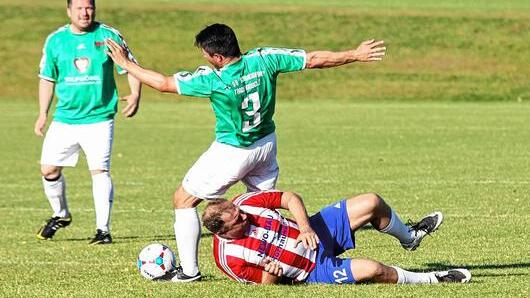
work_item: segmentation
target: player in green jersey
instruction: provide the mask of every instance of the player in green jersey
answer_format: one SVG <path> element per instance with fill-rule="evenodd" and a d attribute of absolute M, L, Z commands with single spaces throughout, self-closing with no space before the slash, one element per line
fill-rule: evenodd
<path fill-rule="evenodd" d="M 275 126 L 272 119 L 275 108 L 276 80 L 280 73 L 298 71 L 308 68 L 330 68 L 354 62 L 369 62 L 382 60 L 386 50 L 383 41 L 367 40 L 355 49 L 341 52 L 323 51 L 307 52 L 295 49 L 257 48 L 242 54 L 235 34 L 231 28 L 220 23 L 208 26 L 197 34 L 195 43 L 202 51 L 204 57 L 214 68 L 200 66 L 194 73 L 183 71 L 171 76 L 166 76 L 155 71 L 144 69 L 127 58 L 127 49 L 108 39 L 109 55 L 115 63 L 128 71 L 144 83 L 162 92 L 173 92 L 189 96 L 209 98 L 216 117 L 216 139 L 205 153 L 201 156 L 184 177 L 182 184 L 174 193 L 175 220 L 174 229 L 181 266 L 178 267 L 172 280 L 178 282 L 194 281 L 201 278 L 198 266 L 197 249 L 200 236 L 200 222 L 195 208 L 201 201 L 220 197 L 234 184 L 241 180 L 249 191 L 274 189 L 279 171 L 276 159 L 276 147 Z"/>
<path fill-rule="evenodd" d="M 109 228 L 113 198 L 113 186 L 109 171 L 112 145 L 113 141 L 114 117 L 117 110 L 118 97 L 113 74 L 115 64 L 105 53 L 105 40 L 110 38 L 126 48 L 125 42 L 119 32 L 111 27 L 95 21 L 95 0 L 67 0 L 67 13 L 72 23 L 60 28 L 48 36 L 44 46 L 40 67 L 39 100 L 40 111 L 34 129 L 36 135 L 43 137 L 49 109 L 54 93 L 57 97 L 56 111 L 44 140 L 41 159 L 41 171 L 43 178 L 44 191 L 54 212 L 52 217 L 40 228 L 37 234 L 38 239 L 51 239 L 59 228 L 67 227 L 71 222 L 72 217 L 68 209 L 65 191 L 66 185 L 62 170 L 64 166 L 76 166 L 80 150 L 84 151 L 92 178 L 93 193 L 96 217 L 96 234 L 90 244 L 107 244 L 112 242 Z M 142 84 L 129 73 L 128 78 L 131 94 L 122 98 L 128 102 L 122 113 L 127 117 L 133 117 L 138 109 Z M 127 72 L 117 66 L 118 73 Z M 135 61 L 130 53 L 129 58 Z"/>

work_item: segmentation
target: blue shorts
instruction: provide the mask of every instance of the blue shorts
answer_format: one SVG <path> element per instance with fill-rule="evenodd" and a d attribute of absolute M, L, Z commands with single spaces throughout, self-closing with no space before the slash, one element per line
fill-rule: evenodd
<path fill-rule="evenodd" d="M 343 284 L 356 282 L 351 271 L 351 260 L 336 257 L 345 251 L 355 247 L 354 236 L 351 230 L 346 205 L 346 199 L 323 208 L 320 212 L 310 217 L 310 225 L 318 236 L 320 241 L 317 254 L 315 261 L 316 263 L 314 268 L 309 274 L 305 282 L 310 283 Z"/>

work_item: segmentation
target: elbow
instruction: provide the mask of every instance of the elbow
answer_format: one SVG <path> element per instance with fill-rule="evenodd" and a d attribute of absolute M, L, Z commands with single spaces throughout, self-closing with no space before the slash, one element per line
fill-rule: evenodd
<path fill-rule="evenodd" d="M 155 86 L 152 87 L 155 88 L 155 89 L 161 92 L 176 92 L 175 84 L 171 77 L 166 77 L 164 80 Z"/>

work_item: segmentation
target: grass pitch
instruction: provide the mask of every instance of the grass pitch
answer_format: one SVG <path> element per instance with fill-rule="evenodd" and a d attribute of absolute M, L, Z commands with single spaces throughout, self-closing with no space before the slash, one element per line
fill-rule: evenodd
<path fill-rule="evenodd" d="M 261 44 L 318 49 L 345 49 L 370 36 L 386 39 L 389 50 L 385 62 L 378 65 L 357 65 L 328 70 L 286 75 L 280 78 L 276 118 L 281 172 L 278 188 L 301 193 L 311 214 L 340 198 L 367 191 L 378 191 L 405 219 L 416 219 L 433 210 L 443 211 L 447 220 L 416 252 L 403 251 L 394 239 L 367 229 L 357 233 L 357 249 L 345 255 L 368 257 L 413 270 L 432 270 L 462 266 L 472 270 L 473 282 L 467 285 L 409 286 L 379 285 L 343 286 L 243 286 L 230 281 L 216 269 L 211 254 L 211 236 L 203 235 L 200 256 L 205 282 L 186 285 L 148 282 L 136 272 L 135 259 L 140 249 L 149 242 L 164 242 L 174 249 L 171 195 L 187 170 L 213 139 L 213 117 L 207 102 L 158 94 L 146 89 L 138 116 L 130 120 L 118 116 L 112 170 L 116 193 L 112 227 L 115 245 L 91 248 L 87 244 L 95 229 L 90 179 L 84 160 L 75 169 L 65 169 L 70 207 L 74 218 L 73 225 L 59 232 L 53 241 L 40 242 L 33 236 L 42 221 L 51 214 L 38 175 L 41 140 L 31 133 L 36 114 L 36 71 L 44 37 L 65 21 L 63 2 L 39 4 L 2 0 L 0 6 L 1 33 L 0 132 L 3 142 L 0 152 L 1 220 L 0 297 L 78 297 L 123 296 L 142 297 L 330 296 L 429 297 L 477 296 L 528 297 L 530 280 L 529 197 L 530 146 L 528 84 L 530 55 L 527 50 L 530 24 L 527 1 L 479 2 L 443 1 L 401 2 L 343 1 L 289 1 L 285 7 L 273 1 L 228 1 L 226 5 L 204 1 L 189 3 L 182 1 L 126 1 L 98 2 L 98 18 L 121 29 L 142 64 L 170 73 L 204 64 L 193 45 L 193 35 L 205 24 L 215 21 L 229 23 L 235 28 L 245 49 Z M 229 191 L 228 197 L 244 190 L 239 185 Z"/>

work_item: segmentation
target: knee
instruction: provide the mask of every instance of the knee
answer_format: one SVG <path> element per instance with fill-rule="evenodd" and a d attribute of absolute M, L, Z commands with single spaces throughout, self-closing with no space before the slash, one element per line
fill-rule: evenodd
<path fill-rule="evenodd" d="M 374 211 L 379 210 L 385 204 L 382 198 L 376 193 L 367 193 L 362 196 L 362 200 L 363 204 L 367 207 L 367 209 Z"/>
<path fill-rule="evenodd" d="M 52 180 L 58 178 L 61 174 L 61 169 L 60 167 L 50 166 L 41 166 L 41 174 L 44 178 L 48 180 Z"/>
<path fill-rule="evenodd" d="M 393 269 L 389 267 L 377 262 L 373 262 L 371 265 L 366 268 L 365 267 L 367 277 L 366 281 L 378 283 L 390 283 L 395 282 L 393 276 L 392 271 Z"/>
<path fill-rule="evenodd" d="M 197 198 L 190 194 L 186 192 L 182 186 L 180 186 L 175 192 L 173 196 L 173 204 L 175 209 L 179 209 L 192 208 L 197 206 L 201 201 L 201 199 Z"/>

